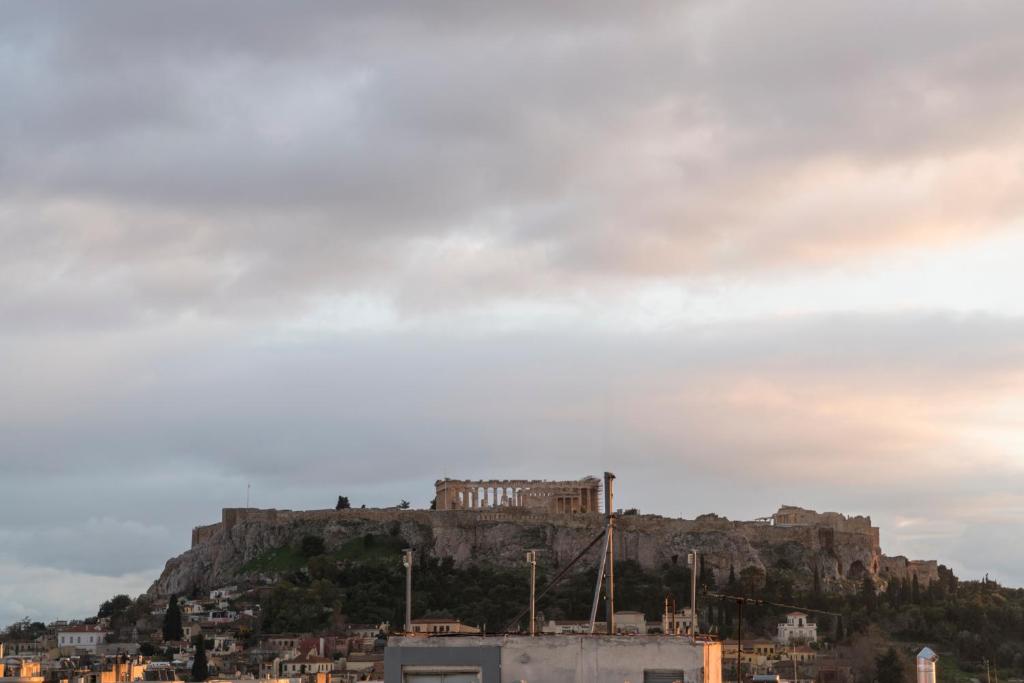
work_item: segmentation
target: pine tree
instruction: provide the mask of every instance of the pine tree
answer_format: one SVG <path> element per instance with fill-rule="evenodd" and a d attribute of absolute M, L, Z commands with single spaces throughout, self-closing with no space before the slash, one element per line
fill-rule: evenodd
<path fill-rule="evenodd" d="M 870 576 L 870 575 L 865 574 L 862 580 L 860 595 L 863 605 L 867 608 L 869 612 L 873 611 L 876 605 L 876 597 L 875 586 Z"/>
<path fill-rule="evenodd" d="M 164 641 L 179 641 L 183 636 L 181 614 L 177 596 L 172 594 L 169 600 L 167 609 L 164 616 L 163 629 L 163 635 Z"/>
<path fill-rule="evenodd" d="M 700 553 L 699 560 L 699 572 L 698 576 L 699 584 L 710 589 L 714 589 L 716 585 L 715 577 L 713 571 L 707 569 L 705 562 L 705 556 Z"/>
<path fill-rule="evenodd" d="M 336 505 L 336 510 L 350 509 L 351 505 L 348 497 L 339 495 Z"/>
<path fill-rule="evenodd" d="M 890 579 L 887 584 L 886 589 L 886 597 L 891 607 L 898 609 L 900 605 L 899 602 L 899 598 L 897 581 L 894 579 Z"/>
<path fill-rule="evenodd" d="M 876 667 L 875 680 L 879 683 L 904 683 L 905 679 L 904 671 L 897 653 L 894 648 L 890 647 L 886 653 L 876 658 Z"/>
<path fill-rule="evenodd" d="M 205 638 L 200 634 L 194 639 L 195 649 L 195 654 L 191 671 L 191 677 L 192 681 L 205 681 L 209 675 L 206 653 Z"/>

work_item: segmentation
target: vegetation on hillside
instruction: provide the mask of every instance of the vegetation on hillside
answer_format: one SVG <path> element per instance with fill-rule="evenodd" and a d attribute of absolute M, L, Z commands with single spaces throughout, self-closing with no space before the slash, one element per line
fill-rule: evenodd
<path fill-rule="evenodd" d="M 822 648 L 837 647 L 847 653 L 862 683 L 884 680 L 899 683 L 899 672 L 910 676 L 910 654 L 926 643 L 941 654 L 940 680 L 961 683 L 983 674 L 986 659 L 1004 679 L 1024 675 L 1024 589 L 1007 589 L 991 581 L 960 581 L 943 566 L 939 580 L 924 588 L 915 581 L 892 581 L 878 594 L 869 576 L 857 588 L 844 593 L 826 591 L 818 574 L 812 576 L 781 563 L 765 571 L 752 567 L 732 568 L 721 585 L 701 566 L 701 616 L 702 630 L 728 638 L 736 636 L 736 601 L 712 597 L 715 592 L 836 613 L 842 617 L 816 615 Z M 315 632 L 338 628 L 344 623 L 403 623 L 405 571 L 399 558 L 406 544 L 397 525 L 389 533 L 356 537 L 328 552 L 321 537 L 305 537 L 248 562 L 243 571 L 273 578 L 273 583 L 260 590 L 260 632 Z M 450 558 L 440 560 L 417 553 L 414 570 L 413 615 L 456 618 L 494 633 L 502 630 L 529 602 L 528 566 L 473 566 L 456 568 Z M 664 596 L 673 596 L 681 608 L 689 603 L 690 569 L 672 562 L 650 571 L 632 561 L 616 562 L 616 607 L 621 610 L 640 610 L 653 620 L 662 613 Z M 538 601 L 538 612 L 546 619 L 587 619 L 591 608 L 596 567 L 584 564 Z M 749 604 L 743 609 L 744 638 L 771 638 L 787 608 L 765 604 Z M 123 621 L 152 612 L 145 596 L 133 604 L 117 595 L 100 607 L 100 615 Z M 172 598 L 163 621 L 165 636 L 177 636 L 181 620 Z M 542 564 L 538 569 L 538 588 L 544 587 L 559 568 Z M 27 621 L 12 625 L 11 633 L 29 635 L 43 627 Z M 525 629 L 528 625 L 521 619 L 517 628 Z"/>
<path fill-rule="evenodd" d="M 846 645 L 874 630 L 887 642 L 905 643 L 901 656 L 906 667 L 906 653 L 920 644 L 929 644 L 943 654 L 947 678 L 955 678 L 958 672 L 983 672 L 986 658 L 1008 676 L 1024 674 L 1024 590 L 1004 588 L 993 582 L 961 582 L 946 567 L 940 567 L 940 579 L 924 589 L 914 581 L 890 581 L 887 590 L 877 593 L 869 577 L 855 591 L 846 594 L 825 592 L 818 577 L 811 579 L 784 565 L 764 571 L 751 567 L 731 571 L 723 585 L 717 586 L 710 572 L 702 572 L 700 583 L 708 590 L 834 612 L 843 617 L 817 616 L 823 647 Z M 271 631 L 312 630 L 327 627 L 333 619 L 370 623 L 385 621 L 400 625 L 404 610 L 404 571 L 398 559 L 405 542 L 397 535 L 357 538 L 335 552 L 315 557 L 267 592 L 263 614 L 263 629 Z M 452 561 L 418 556 L 414 574 L 414 615 L 449 616 L 491 631 L 501 630 L 527 603 L 529 587 L 527 567 L 454 567 Z M 617 609 L 641 610 L 653 619 L 662 613 L 664 596 L 673 595 L 680 606 L 688 604 L 690 569 L 669 563 L 657 570 L 646 570 L 634 561 L 616 562 Z M 596 567 L 570 574 L 537 604 L 545 619 L 586 619 L 590 612 Z M 727 638 L 736 636 L 736 607 L 733 601 L 704 597 L 701 613 L 703 628 Z M 787 609 L 768 605 L 748 605 L 743 609 L 745 637 L 771 637 Z M 538 573 L 538 586 L 544 586 L 555 571 L 542 567 Z M 893 668 L 889 658 L 881 666 Z"/>

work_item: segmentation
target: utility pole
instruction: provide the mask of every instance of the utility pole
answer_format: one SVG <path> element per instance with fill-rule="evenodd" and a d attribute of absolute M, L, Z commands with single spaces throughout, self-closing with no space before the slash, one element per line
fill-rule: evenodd
<path fill-rule="evenodd" d="M 600 597 L 600 593 L 605 574 L 605 568 L 608 556 L 607 551 L 607 528 L 602 535 L 604 541 L 604 545 L 601 553 L 591 611 L 589 627 L 589 633 L 593 634 L 595 630 L 596 618 Z"/>
<path fill-rule="evenodd" d="M 405 612 L 405 629 L 406 633 L 412 633 L 412 579 L 413 549 L 403 549 L 403 565 L 406 569 L 406 589 Z"/>
<path fill-rule="evenodd" d="M 535 610 L 536 598 L 536 550 L 530 550 L 526 552 L 526 560 L 531 569 L 530 588 L 530 637 L 536 636 L 536 614 Z"/>
<path fill-rule="evenodd" d="M 613 505 L 613 482 L 616 476 L 609 472 L 604 472 L 604 478 L 607 526 L 607 559 L 605 568 L 607 581 L 607 595 L 606 610 L 607 632 L 610 636 L 615 634 L 614 607 L 614 538 L 615 516 Z"/>
<path fill-rule="evenodd" d="M 698 551 L 694 550 L 689 553 L 689 558 L 691 562 L 691 637 L 695 637 L 698 633 L 699 629 L 699 625 L 697 609 L 697 587 L 699 560 Z"/>
<path fill-rule="evenodd" d="M 742 638 L 742 606 L 745 601 L 741 599 L 737 599 L 736 603 L 738 612 L 737 625 L 737 654 L 736 658 L 737 678 L 737 683 L 742 683 L 741 668 Z"/>

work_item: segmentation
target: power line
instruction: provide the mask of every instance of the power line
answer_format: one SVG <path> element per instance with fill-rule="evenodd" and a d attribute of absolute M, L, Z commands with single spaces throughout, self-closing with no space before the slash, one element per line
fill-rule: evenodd
<path fill-rule="evenodd" d="M 602 530 L 602 532 L 596 537 L 567 564 L 548 584 L 541 592 L 537 594 L 535 600 L 539 600 L 543 596 L 560 581 L 573 565 L 578 561 L 601 540 L 605 538 L 606 534 L 606 530 Z M 515 625 L 530 609 L 529 604 L 513 618 L 504 629 L 505 634 L 510 632 L 513 625 Z"/>
<path fill-rule="evenodd" d="M 737 601 L 741 601 L 745 604 L 768 605 L 782 608 L 827 615 L 842 618 L 842 614 L 819 609 L 774 602 L 762 599 L 711 592 L 705 589 L 703 593 L 708 596 L 717 598 Z"/>

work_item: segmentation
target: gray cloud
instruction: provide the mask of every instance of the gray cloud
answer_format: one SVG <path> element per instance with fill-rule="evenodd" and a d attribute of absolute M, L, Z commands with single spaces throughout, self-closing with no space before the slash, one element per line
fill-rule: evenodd
<path fill-rule="evenodd" d="M 1013 493 L 1024 481 L 1020 467 L 973 444 L 968 435 L 984 421 L 970 409 L 1020 390 L 1005 378 L 1024 367 L 1021 321 L 978 316 L 828 316 L 785 323 L 691 326 L 645 335 L 576 330 L 555 334 L 500 334 L 481 339 L 419 333 L 345 337 L 287 346 L 246 338 L 109 366 L 88 381 L 88 397 L 76 390 L 44 392 L 48 419 L 34 419 L 32 410 L 4 417 L 0 437 L 9 492 L 0 501 L 0 532 L 11 561 L 102 575 L 144 571 L 185 546 L 190 526 L 217 518 L 220 506 L 240 504 L 247 484 L 253 484 L 256 504 L 283 507 L 327 507 L 340 492 L 373 506 L 410 499 L 424 506 L 437 476 L 576 476 L 609 468 L 621 473 L 623 502 L 655 513 L 692 516 L 709 510 L 750 519 L 785 501 L 878 515 L 883 519 L 926 516 L 934 523 L 964 524 L 935 500 L 936 494 L 982 499 L 993 492 Z M 907 539 L 888 527 L 889 551 L 920 551 L 974 571 L 978 561 L 957 538 Z M 62 501 L 27 521 L 15 513 L 43 497 Z M 124 539 L 132 551 L 115 555 L 95 552 L 114 538 Z M 1024 580 L 1001 560 L 991 567 L 1014 581 Z M 856 488 L 842 493 L 834 484 L 837 477 Z"/>
<path fill-rule="evenodd" d="M 651 4 L 642 11 L 615 5 L 480 10 L 458 3 L 433 7 L 337 7 L 315 3 L 286 10 L 272 3 L 161 8 L 112 3 L 86 12 L 73 4 L 4 9 L 4 38 L 14 56 L 0 74 L 12 106 L 5 108 L 3 180 L 8 241 L 36 241 L 33 260 L 13 277 L 52 280 L 15 298 L 13 314 L 80 296 L 85 307 L 117 290 L 116 311 L 171 313 L 252 306 L 292 307 L 325 290 L 347 292 L 382 286 L 403 305 L 421 306 L 435 275 L 416 255 L 427 244 L 453 238 L 476 245 L 480 256 L 506 264 L 503 276 L 482 283 L 473 272 L 458 273 L 451 287 L 495 298 L 539 279 L 547 286 L 592 286 L 595 278 L 657 276 L 840 262 L 919 240 L 924 232 L 969 235 L 1003 227 L 1021 208 L 1021 156 L 1015 131 L 1024 103 L 1024 91 L 1012 67 L 1024 56 L 1013 29 L 1019 5 L 983 12 L 957 4 L 937 8 L 810 5 L 790 11 L 744 3 Z M 983 190 L 970 190 L 980 174 L 990 177 Z M 985 156 L 997 152 L 1008 160 L 1001 165 Z"/>
<path fill-rule="evenodd" d="M 685 292 L 771 288 L 777 279 L 861 267 L 882 255 L 966 246 L 992 235 L 1019 232 L 1024 154 L 1017 131 L 1024 107 L 1019 3 L 902 5 L 809 3 L 785 8 L 756 2 L 433 4 L 247 2 L 6 4 L 0 8 L 0 317 L 0 563 L 18 576 L 17 601 L 0 619 L 83 608 L 60 585 L 80 585 L 91 600 L 121 582 L 132 585 L 188 542 L 188 529 L 240 500 L 250 482 L 258 505 L 315 508 L 342 492 L 373 506 L 410 498 L 423 505 L 436 475 L 574 476 L 610 468 L 621 472 L 624 501 L 655 513 L 754 516 L 785 502 L 877 514 L 897 550 L 945 558 L 968 573 L 990 568 L 1020 583 L 1013 557 L 987 552 L 972 539 L 998 537 L 1020 519 L 985 517 L 1022 486 L 1012 416 L 1022 364 L 1021 319 L 977 296 L 977 313 L 829 309 L 809 317 L 770 302 L 753 320 L 728 315 L 699 325 L 683 314 L 642 332 L 619 318 L 646 305 L 639 289 L 663 285 Z M 114 539 L 131 547 L 117 557 L 94 550 Z M 934 504 L 934 496 L 963 497 L 962 509 Z M 913 475 L 926 479 L 927 492 L 907 487 Z"/>

